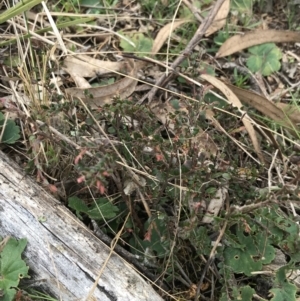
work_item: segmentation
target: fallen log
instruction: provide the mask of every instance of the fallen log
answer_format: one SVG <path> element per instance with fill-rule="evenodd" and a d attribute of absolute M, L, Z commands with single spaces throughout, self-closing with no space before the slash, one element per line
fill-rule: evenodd
<path fill-rule="evenodd" d="M 105 266 L 93 293 L 93 297 L 88 300 L 113 301 L 140 301 L 145 300 L 158 301 L 163 300 L 154 290 L 131 266 L 115 253 L 112 254 L 107 264 L 105 262 L 109 256 L 111 250 L 101 241 L 63 205 L 49 194 L 29 177 L 24 174 L 20 167 L 9 159 L 4 153 L 0 151 L 0 237 L 12 236 L 18 238 L 26 238 L 28 242 L 24 255 L 26 262 L 37 279 L 44 280 L 42 288 L 58 299 L 64 301 L 87 300 L 90 292 L 102 267 Z"/>

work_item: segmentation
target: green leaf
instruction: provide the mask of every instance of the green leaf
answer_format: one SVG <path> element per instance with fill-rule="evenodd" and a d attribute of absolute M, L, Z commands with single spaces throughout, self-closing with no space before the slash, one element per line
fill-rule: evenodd
<path fill-rule="evenodd" d="M 96 202 L 97 205 L 93 205 L 92 208 L 93 209 L 88 210 L 87 213 L 91 219 L 98 220 L 105 220 L 114 218 L 119 212 L 119 211 L 118 207 L 112 204 L 108 199 L 104 198 L 99 198 L 101 199 L 97 199 Z"/>
<path fill-rule="evenodd" d="M 168 229 L 165 227 L 168 223 L 168 217 L 165 213 L 161 212 L 157 212 L 157 217 L 151 218 L 146 222 L 144 226 L 146 231 L 145 230 L 145 235 L 144 239 L 137 237 L 130 240 L 130 244 L 132 248 L 132 252 L 136 254 L 140 254 L 138 250 L 142 251 L 147 259 L 151 261 L 155 258 L 155 254 L 158 258 L 166 258 L 170 252 L 170 248 L 171 240 L 169 236 Z"/>
<path fill-rule="evenodd" d="M 231 267 L 235 273 L 243 273 L 248 276 L 251 276 L 251 272 L 258 271 L 262 271 L 262 265 L 269 263 L 275 258 L 275 252 L 274 247 L 270 245 L 268 239 L 265 235 L 265 233 L 260 232 L 256 234 L 249 234 L 245 235 L 241 228 L 237 228 L 237 237 L 240 244 L 245 246 L 243 249 L 230 246 L 225 248 L 224 253 L 224 258 L 225 264 Z"/>
<path fill-rule="evenodd" d="M 255 292 L 255 290 L 249 286 L 244 286 L 242 287 L 233 287 L 232 290 L 232 297 L 228 297 L 228 295 L 224 293 L 222 295 L 220 299 L 220 301 L 229 301 L 227 300 L 234 301 L 251 301 L 253 300 L 252 297 Z"/>
<path fill-rule="evenodd" d="M 191 243 L 195 248 L 196 252 L 200 255 L 209 255 L 209 254 L 211 250 L 211 240 L 207 232 L 207 228 L 205 227 L 199 226 L 201 227 L 194 229 L 196 230 L 185 231 L 189 233 L 188 236 L 189 239 Z"/>
<path fill-rule="evenodd" d="M 214 40 L 214 43 L 218 45 L 219 46 L 220 46 L 229 38 L 229 34 L 225 31 L 219 31 L 216 36 L 215 36 L 213 40 Z"/>
<path fill-rule="evenodd" d="M 123 49 L 125 52 L 136 53 L 137 56 L 143 56 L 146 54 L 150 53 L 152 49 L 153 40 L 144 36 L 142 33 L 126 34 L 126 35 L 121 32 L 120 34 L 127 38 L 127 40 L 124 39 L 121 40 L 120 45 Z M 130 43 L 127 41 L 128 39 L 132 42 Z"/>
<path fill-rule="evenodd" d="M 250 24 L 253 14 L 253 6 L 254 0 L 232 0 L 231 3 L 231 10 L 233 15 L 237 17 L 240 22 L 244 25 Z"/>
<path fill-rule="evenodd" d="M 252 12 L 253 0 L 232 0 L 231 3 L 231 9 L 236 10 L 240 13 L 243 14 L 251 14 Z"/>
<path fill-rule="evenodd" d="M 89 209 L 87 205 L 79 198 L 75 196 L 73 197 L 68 198 L 68 203 L 69 207 L 75 210 L 77 216 L 81 219 L 83 219 L 82 215 L 79 213 L 87 213 Z"/>
<path fill-rule="evenodd" d="M 1 24 L 14 17 L 15 16 L 19 15 L 26 11 L 42 2 L 42 0 L 22 0 L 22 1 L 7 9 L 1 14 L 0 15 L 0 24 Z"/>
<path fill-rule="evenodd" d="M 271 208 L 263 208 L 257 211 L 256 217 L 257 221 L 264 225 L 272 235 L 269 235 L 269 240 L 273 245 L 277 245 L 287 253 L 290 257 L 292 261 L 296 262 L 300 262 L 300 240 L 298 231 L 298 225 L 293 219 L 285 216 L 278 208 L 275 207 Z"/>
<path fill-rule="evenodd" d="M 281 50 L 273 43 L 268 43 L 256 46 L 247 49 L 252 55 L 248 59 L 246 63 L 248 67 L 253 73 L 258 72 L 265 76 L 267 76 L 280 69 L 281 67 L 280 60 L 282 56 Z"/>
<path fill-rule="evenodd" d="M 212 104 L 210 105 L 215 105 L 219 108 L 223 108 L 227 106 L 227 104 L 223 99 L 219 98 L 215 95 L 209 92 L 204 95 L 204 99 L 205 103 Z"/>
<path fill-rule="evenodd" d="M 4 300 L 11 301 L 16 293 L 15 287 L 18 287 L 20 279 L 28 276 L 28 267 L 25 262 L 21 259 L 21 255 L 25 248 L 27 244 L 27 240 L 23 239 L 17 240 L 11 237 L 7 242 L 2 251 L 0 255 L 0 288 L 4 294 Z"/>
<path fill-rule="evenodd" d="M 271 288 L 270 292 L 273 293 L 273 297 L 270 301 L 295 301 L 296 299 L 296 293 L 297 289 L 295 285 L 288 282 L 286 278 L 286 272 L 288 268 L 286 266 L 279 269 L 276 274 L 276 279 L 274 285 L 275 288 Z"/>
<path fill-rule="evenodd" d="M 4 62 L 3 62 L 5 66 L 12 67 L 16 67 L 20 66 L 22 62 L 22 58 L 18 55 L 11 55 L 4 59 Z"/>
<path fill-rule="evenodd" d="M 1 143 L 12 144 L 16 142 L 20 137 L 20 129 L 15 123 L 13 120 L 7 119 L 5 124 L 5 116 L 0 111 L 0 134 L 3 131 Z M 3 128 L 4 124 L 5 126 L 4 131 Z"/>
<path fill-rule="evenodd" d="M 118 207 L 112 204 L 108 199 L 104 198 L 96 199 L 96 203 L 91 206 L 87 206 L 82 200 L 77 197 L 71 197 L 68 199 L 69 205 L 69 207 L 75 210 L 76 211 L 76 215 L 81 219 L 83 218 L 82 217 L 80 213 L 84 213 L 88 215 L 91 219 L 97 220 L 110 219 L 115 217 L 119 212 L 119 211 Z"/>

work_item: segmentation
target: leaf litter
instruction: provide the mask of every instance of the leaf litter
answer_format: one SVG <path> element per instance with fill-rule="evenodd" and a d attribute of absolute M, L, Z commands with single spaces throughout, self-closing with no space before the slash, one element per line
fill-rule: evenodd
<path fill-rule="evenodd" d="M 120 99 L 124 99 L 130 96 L 134 91 L 136 87 L 137 83 L 137 73 L 139 64 L 134 62 L 133 60 L 129 60 L 124 63 L 120 64 L 128 71 L 124 74 L 120 72 L 117 72 L 125 77 L 121 79 L 112 84 L 100 87 L 86 87 L 88 86 L 74 88 L 70 88 L 66 89 L 66 93 L 72 97 L 79 98 L 89 105 L 94 108 L 100 107 L 106 104 L 111 104 L 116 96 L 120 98 Z M 75 75 L 78 77 L 78 74 Z"/>
<path fill-rule="evenodd" d="M 258 30 L 256 31 L 252 31 L 242 34 L 236 35 L 226 40 L 222 45 L 216 55 L 217 58 L 225 57 L 245 49 L 258 45 L 272 42 L 277 43 L 300 42 L 300 33 L 291 31 L 269 30 Z"/>
<path fill-rule="evenodd" d="M 215 18 L 210 26 L 207 30 L 205 34 L 206 38 L 207 37 L 216 32 L 225 26 L 230 9 L 230 0 L 225 0 L 219 10 Z"/>

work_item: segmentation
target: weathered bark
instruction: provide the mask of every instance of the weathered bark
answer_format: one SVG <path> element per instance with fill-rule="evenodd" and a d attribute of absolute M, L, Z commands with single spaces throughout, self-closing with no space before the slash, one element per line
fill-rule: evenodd
<path fill-rule="evenodd" d="M 27 176 L 25 176 L 18 166 L 8 159 L 4 153 L 0 152 L 0 235 L 4 237 L 10 235 L 17 238 L 27 238 L 28 244 L 24 255 L 27 263 L 38 279 L 45 279 L 44 288 L 58 299 L 66 301 L 85 300 L 100 270 L 108 256 L 110 251 L 108 247 L 93 235 L 91 231 L 72 214 L 66 207 L 62 205 Z M 94 300 L 104 301 L 109 300 L 135 301 L 148 300 L 158 301 L 162 299 L 145 280 L 132 269 L 130 265 L 117 255 L 113 254 L 103 272 L 94 293 Z"/>

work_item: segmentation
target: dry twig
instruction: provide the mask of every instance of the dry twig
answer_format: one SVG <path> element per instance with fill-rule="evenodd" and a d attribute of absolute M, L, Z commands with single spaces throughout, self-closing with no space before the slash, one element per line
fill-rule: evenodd
<path fill-rule="evenodd" d="M 164 87 L 168 82 L 171 78 L 173 74 L 172 70 L 174 70 L 182 63 L 184 59 L 190 55 L 193 50 L 201 40 L 209 27 L 212 23 L 220 8 L 225 0 L 218 0 L 213 7 L 203 23 L 199 27 L 192 39 L 190 41 L 185 49 L 177 58 L 171 65 L 171 71 L 168 76 L 164 74 L 158 79 L 155 85 L 137 104 L 138 105 L 142 104 L 147 98 L 149 103 L 151 102 L 155 94 L 160 87 Z"/>

